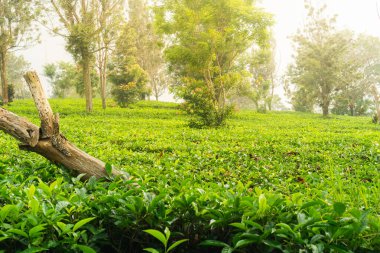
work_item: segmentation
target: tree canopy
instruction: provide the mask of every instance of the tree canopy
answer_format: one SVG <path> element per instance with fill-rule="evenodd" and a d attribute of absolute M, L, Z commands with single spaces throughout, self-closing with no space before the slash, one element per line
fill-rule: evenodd
<path fill-rule="evenodd" d="M 299 106 L 301 98 L 305 109 L 311 109 L 315 103 L 322 109 L 324 117 L 328 115 L 330 106 L 338 91 L 341 90 L 346 80 L 345 74 L 350 67 L 346 57 L 351 45 L 351 36 L 339 31 L 335 27 L 335 17 L 325 17 L 324 11 L 325 7 L 316 9 L 311 6 L 306 6 L 309 12 L 308 17 L 308 21 L 302 31 L 293 37 L 294 42 L 296 45 L 296 52 L 294 64 L 290 65 L 288 74 L 291 82 L 296 85 L 296 92 L 293 101 L 296 106 Z"/>
<path fill-rule="evenodd" d="M 177 96 L 185 100 L 184 109 L 194 117 L 193 124 L 209 126 L 218 126 L 223 124 L 226 118 L 231 112 L 232 106 L 229 102 L 229 98 L 243 87 L 249 85 L 247 72 L 237 64 L 238 57 L 254 44 L 258 46 L 265 46 L 269 38 L 269 28 L 272 23 L 271 15 L 254 5 L 254 1 L 232 0 L 211 1 L 207 0 L 192 1 L 178 0 L 165 0 L 163 5 L 156 7 L 156 24 L 160 32 L 165 35 L 169 43 L 165 51 L 166 58 L 169 64 L 169 68 L 175 77 L 176 84 L 173 90 Z"/>
<path fill-rule="evenodd" d="M 39 1 L 33 0 L 16 1 L 10 0 L 0 0 L 0 67 L 2 91 L 1 94 L 3 103 L 7 104 L 9 99 L 8 94 L 8 84 L 7 69 L 9 61 L 8 56 L 9 56 L 9 52 L 16 48 L 23 47 L 32 41 L 38 38 L 38 33 L 35 26 L 33 26 L 33 22 L 39 15 L 41 10 Z"/>

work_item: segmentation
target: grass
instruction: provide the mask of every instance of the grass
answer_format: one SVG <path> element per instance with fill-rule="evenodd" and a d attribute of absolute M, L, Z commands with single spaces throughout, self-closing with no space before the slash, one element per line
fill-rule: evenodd
<path fill-rule="evenodd" d="M 238 252 L 299 252 L 375 252 L 380 250 L 380 177 L 379 169 L 380 149 L 380 126 L 372 124 L 368 117 L 333 116 L 325 120 L 320 115 L 286 112 L 261 114 L 250 111 L 240 111 L 223 129 L 192 129 L 187 126 L 187 117 L 172 103 L 140 102 L 131 108 L 121 109 L 111 103 L 107 110 L 101 110 L 100 101 L 95 101 L 95 111 L 91 114 L 85 113 L 83 100 L 65 100 L 51 100 L 53 110 L 61 115 L 61 130 L 68 139 L 90 154 L 129 173 L 134 181 L 123 182 L 117 179 L 113 183 L 91 181 L 82 183 L 63 169 L 52 164 L 37 155 L 19 151 L 15 140 L 0 132 L 0 164 L 3 186 L 0 190 L 2 206 L 15 205 L 23 215 L 9 222 L 7 216 L 0 221 L 3 238 L 0 244 L 3 248 L 54 250 L 67 243 L 73 252 L 87 252 L 85 247 L 108 252 L 140 252 L 142 248 L 160 246 L 142 230 L 171 228 L 173 240 L 189 239 L 189 242 L 178 247 L 178 252 Z M 37 112 L 31 100 L 15 101 L 8 109 L 38 123 Z M 17 233 L 40 225 L 44 224 L 35 239 Z M 76 231 L 72 231 L 76 223 L 91 217 L 95 218 Z M 58 179 L 59 183 L 57 196 L 47 190 Z M 50 221 L 46 213 L 49 209 L 57 218 Z M 51 207 L 42 208 L 48 194 Z M 35 193 L 27 195 L 33 184 L 36 188 Z M 70 225 L 66 232 L 63 224 Z M 23 193 L 14 193 L 21 188 Z M 134 182 L 141 187 L 133 187 Z"/>

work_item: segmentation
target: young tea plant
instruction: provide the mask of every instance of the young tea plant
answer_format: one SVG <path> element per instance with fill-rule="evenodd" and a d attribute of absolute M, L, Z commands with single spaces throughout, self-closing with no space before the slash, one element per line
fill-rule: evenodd
<path fill-rule="evenodd" d="M 166 227 L 164 231 L 164 234 L 161 232 L 157 230 L 152 229 L 144 230 L 144 231 L 157 239 L 163 244 L 164 248 L 164 253 L 168 253 L 177 247 L 181 244 L 189 240 L 187 239 L 183 239 L 175 242 L 168 247 L 168 243 L 170 238 L 171 233 L 169 229 Z M 152 248 L 146 248 L 143 250 L 148 252 L 155 253 L 160 253 L 160 251 L 156 249 Z"/>

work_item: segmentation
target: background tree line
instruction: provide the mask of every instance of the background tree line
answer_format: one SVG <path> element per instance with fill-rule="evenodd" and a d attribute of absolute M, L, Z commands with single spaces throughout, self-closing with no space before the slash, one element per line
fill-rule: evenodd
<path fill-rule="evenodd" d="M 46 65 L 44 71 L 50 82 L 55 97 L 82 96 L 86 98 L 86 111 L 92 112 L 92 98 L 97 95 L 101 97 L 103 108 L 106 108 L 106 99 L 110 94 L 121 107 L 154 96 L 157 101 L 166 89 L 183 100 L 182 108 L 191 116 L 191 124 L 195 126 L 221 126 L 239 103 L 243 107 L 251 103 L 256 110 L 264 112 L 277 106 L 281 99 L 274 90 L 281 85 L 276 72 L 275 50 L 276 44 L 271 29 L 273 17 L 258 7 L 254 0 L 189 1 L 177 0 L 149 1 L 145 0 L 34 0 L 19 2 L 1 0 L 0 35 L 0 62 L 2 90 L 2 100 L 5 105 L 9 100 L 9 93 L 22 94 L 22 85 L 12 80 L 9 88 L 9 64 L 16 65 L 13 49 L 37 40 L 36 22 L 50 28 L 55 35 L 62 36 L 66 42 L 66 49 L 73 55 L 74 63 L 61 62 Z M 303 29 L 293 36 L 296 52 L 293 63 L 289 67 L 285 79 L 285 87 L 294 109 L 300 111 L 312 111 L 318 107 L 326 117 L 330 112 L 338 114 L 360 115 L 368 113 L 370 108 L 380 104 L 377 86 L 379 75 L 379 39 L 365 35 L 357 35 L 350 31 L 341 31 L 336 28 L 336 18 L 325 15 L 325 8 L 314 8 L 307 3 L 308 20 Z"/>
<path fill-rule="evenodd" d="M 328 116 L 331 111 L 336 114 L 359 115 L 369 114 L 371 108 L 378 105 L 378 86 L 380 78 L 380 42 L 379 38 L 362 34 L 356 34 L 347 30 L 337 30 L 336 25 L 336 16 L 330 17 L 326 14 L 326 6 L 319 8 L 306 4 L 308 12 L 308 20 L 303 29 L 293 37 L 296 50 L 294 61 L 289 67 L 287 75 L 287 88 L 293 107 L 296 111 L 307 111 L 312 112 L 316 108 L 320 108 L 324 116 Z"/>

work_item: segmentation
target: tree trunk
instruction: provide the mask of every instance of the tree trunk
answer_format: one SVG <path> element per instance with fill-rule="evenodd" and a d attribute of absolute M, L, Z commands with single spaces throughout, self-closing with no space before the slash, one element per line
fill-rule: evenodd
<path fill-rule="evenodd" d="M 351 104 L 350 106 L 349 104 L 350 116 L 354 116 L 354 105 Z"/>
<path fill-rule="evenodd" d="M 100 63 L 103 65 L 100 68 L 100 76 L 101 92 L 102 108 L 105 109 L 106 109 L 106 91 L 107 75 L 106 71 L 107 61 L 107 52 L 105 52 L 104 59 L 104 61 Z"/>
<path fill-rule="evenodd" d="M 273 97 L 269 99 L 267 103 L 268 110 L 271 111 L 272 111 L 272 103 Z"/>
<path fill-rule="evenodd" d="M 322 98 L 322 106 L 323 116 L 326 117 L 328 116 L 329 112 L 329 107 L 330 103 L 329 99 L 327 95 L 323 95 Z"/>
<path fill-rule="evenodd" d="M 6 57 L 7 55 L 6 50 L 2 49 L 0 53 L 0 61 L 1 59 L 0 65 L 1 71 L 0 69 L 1 75 L 2 93 L 2 100 L 4 105 L 8 104 L 9 100 L 8 93 L 8 82 L 6 72 L 6 68 L 7 64 Z"/>
<path fill-rule="evenodd" d="M 323 105 L 322 108 L 324 118 L 325 117 L 327 117 L 329 113 L 329 105 Z"/>
<path fill-rule="evenodd" d="M 21 142 L 20 148 L 24 150 L 35 152 L 43 156 L 52 162 L 64 165 L 67 168 L 81 174 L 85 174 L 84 179 L 94 176 L 98 178 L 109 176 L 105 168 L 105 163 L 89 155 L 76 147 L 67 140 L 59 131 L 59 118 L 58 114 L 54 116 L 36 73 L 34 72 L 29 72 L 24 76 L 28 84 L 38 110 L 41 123 L 41 128 L 14 114 L 0 107 L 0 129 L 14 137 Z M 113 175 L 123 175 L 123 173 L 113 169 L 112 172 Z"/>
<path fill-rule="evenodd" d="M 92 112 L 93 108 L 92 99 L 92 87 L 91 83 L 90 60 L 89 56 L 86 54 L 85 53 L 82 57 L 82 61 L 83 75 L 84 88 L 86 103 L 86 111 L 88 112 Z"/>
<path fill-rule="evenodd" d="M 372 85 L 371 87 L 371 91 L 373 96 L 375 105 L 377 118 L 377 122 L 375 123 L 378 123 L 380 118 L 380 99 L 378 91 L 376 87 L 376 85 Z"/>
<path fill-rule="evenodd" d="M 160 96 L 156 81 L 152 81 L 153 90 L 155 99 L 157 102 L 159 99 L 159 94 Z"/>

